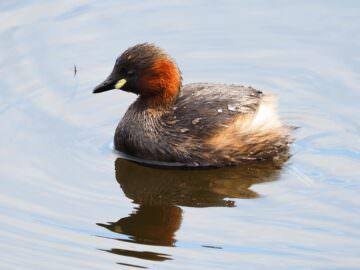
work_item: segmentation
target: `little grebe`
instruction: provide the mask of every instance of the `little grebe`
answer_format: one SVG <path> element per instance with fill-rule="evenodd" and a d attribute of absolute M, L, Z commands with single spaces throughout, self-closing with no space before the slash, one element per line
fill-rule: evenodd
<path fill-rule="evenodd" d="M 158 47 L 152 44 L 144 43 L 129 48 L 117 59 L 112 72 L 106 80 L 95 88 L 93 94 L 113 89 L 119 89 L 139 95 L 137 99 L 129 108 L 120 122 L 115 132 L 114 143 L 116 149 L 127 154 L 146 160 L 173 162 L 177 162 L 189 165 L 222 166 L 238 164 L 246 161 L 272 159 L 284 155 L 287 151 L 291 142 L 289 128 L 281 124 L 276 113 L 275 98 L 250 87 L 210 83 L 193 83 L 182 86 L 182 80 L 181 73 L 174 60 Z"/>

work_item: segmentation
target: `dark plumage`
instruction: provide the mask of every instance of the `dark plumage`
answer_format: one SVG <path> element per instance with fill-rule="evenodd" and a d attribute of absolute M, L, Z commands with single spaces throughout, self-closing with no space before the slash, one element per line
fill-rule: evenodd
<path fill-rule="evenodd" d="M 191 165 L 222 166 L 236 164 L 250 160 L 258 160 L 269 159 L 286 154 L 291 141 L 288 128 L 283 126 L 278 119 L 275 110 L 274 98 L 250 87 L 232 85 L 197 83 L 181 86 L 181 74 L 174 61 L 159 48 L 151 44 L 140 44 L 125 51 L 117 60 L 113 71 L 104 83 L 95 88 L 94 93 L 112 89 L 117 86 L 126 91 L 130 91 L 139 95 L 138 99 L 131 105 L 116 129 L 114 141 L 115 149 L 142 159 L 171 162 L 178 162 Z"/>

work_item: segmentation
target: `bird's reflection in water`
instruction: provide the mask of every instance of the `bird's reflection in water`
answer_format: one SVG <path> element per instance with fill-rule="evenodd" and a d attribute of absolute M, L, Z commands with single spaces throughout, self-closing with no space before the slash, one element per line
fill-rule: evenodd
<path fill-rule="evenodd" d="M 117 240 L 143 244 L 165 246 L 175 246 L 176 241 L 175 234 L 181 225 L 182 217 L 182 210 L 179 206 L 198 207 L 235 207 L 235 198 L 251 199 L 260 196 L 249 188 L 255 184 L 273 181 L 277 179 L 281 168 L 285 160 L 248 163 L 242 166 L 211 169 L 197 169 L 163 168 L 140 165 L 132 161 L 118 158 L 115 163 L 116 178 L 126 196 L 138 205 L 129 216 L 121 218 L 117 221 L 97 224 L 115 233 L 128 236 L 126 238 Z M 107 251 L 120 255 L 158 261 L 171 259 L 168 255 L 151 252 L 143 252 L 120 249 L 112 249 Z"/>
<path fill-rule="evenodd" d="M 122 218 L 116 222 L 110 222 L 106 224 L 97 224 L 108 229 L 116 233 L 124 234 L 128 235 L 130 240 L 124 239 L 121 241 L 127 241 L 145 244 L 167 246 L 172 246 L 175 244 L 174 233 L 179 229 L 182 216 L 182 211 L 178 206 L 172 205 L 149 205 L 143 204 L 133 210 L 136 210 L 127 217 Z"/>

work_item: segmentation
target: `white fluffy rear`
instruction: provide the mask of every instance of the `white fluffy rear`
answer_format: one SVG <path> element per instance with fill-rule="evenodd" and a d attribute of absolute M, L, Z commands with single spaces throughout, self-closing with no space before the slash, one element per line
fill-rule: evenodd
<path fill-rule="evenodd" d="M 275 96 L 273 96 L 267 95 L 262 98 L 261 102 L 257 111 L 254 117 L 250 122 L 248 128 L 252 130 L 261 129 L 261 131 L 273 129 L 277 129 L 282 127 L 282 125 L 279 119 L 277 112 L 277 101 Z"/>
<path fill-rule="evenodd" d="M 228 157 L 235 160 L 240 159 L 264 159 L 272 157 L 287 149 L 289 141 L 289 132 L 288 128 L 282 125 L 277 114 L 276 98 L 273 96 L 263 96 L 256 112 L 244 115 L 240 115 L 233 123 L 222 130 L 210 139 L 208 143 Z"/>

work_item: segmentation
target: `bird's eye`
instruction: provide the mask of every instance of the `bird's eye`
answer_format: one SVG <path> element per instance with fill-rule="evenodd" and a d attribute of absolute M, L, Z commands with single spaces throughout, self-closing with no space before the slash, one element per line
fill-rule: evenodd
<path fill-rule="evenodd" d="M 129 76 L 135 75 L 133 74 L 135 73 L 134 70 L 129 70 L 129 72 L 128 70 L 126 74 Z"/>

